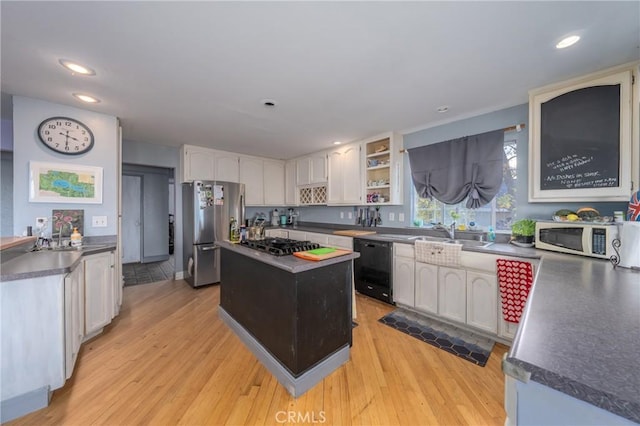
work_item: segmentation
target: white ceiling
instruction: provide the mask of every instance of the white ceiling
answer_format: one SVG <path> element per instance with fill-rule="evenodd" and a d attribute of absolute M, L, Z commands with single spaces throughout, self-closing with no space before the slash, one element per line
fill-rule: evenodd
<path fill-rule="evenodd" d="M 349 142 L 389 131 L 404 132 L 528 102 L 529 89 L 640 59 L 640 1 L 570 2 L 110 2 L 14 2 L 0 1 L 2 92 L 71 105 L 121 117 L 124 139 L 175 146 L 185 143 L 262 156 L 286 159 L 330 147 L 334 140 Z M 73 76 L 57 63 L 60 58 L 72 59 L 96 69 L 96 77 Z M 573 32 L 583 37 L 577 45 L 561 51 L 553 48 L 558 40 Z M 103 100 L 95 106 L 83 104 L 71 97 L 72 92 L 85 92 Z M 267 97 L 278 101 L 277 107 L 268 110 L 259 102 Z M 450 106 L 446 115 L 435 112 L 440 105 Z"/>

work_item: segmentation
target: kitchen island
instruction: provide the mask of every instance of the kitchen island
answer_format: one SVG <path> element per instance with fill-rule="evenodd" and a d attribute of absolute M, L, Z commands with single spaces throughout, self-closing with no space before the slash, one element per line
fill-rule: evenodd
<path fill-rule="evenodd" d="M 292 256 L 275 256 L 235 244 L 220 241 L 221 253 L 221 282 L 219 315 L 254 354 L 293 396 L 300 396 L 349 359 L 349 350 L 352 340 L 352 261 L 360 255 L 355 253 L 316 262 L 303 260 Z"/>

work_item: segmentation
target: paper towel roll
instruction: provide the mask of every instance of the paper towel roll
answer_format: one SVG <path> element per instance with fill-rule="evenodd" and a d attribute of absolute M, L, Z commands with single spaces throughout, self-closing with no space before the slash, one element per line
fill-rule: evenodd
<path fill-rule="evenodd" d="M 640 268 L 640 222 L 623 222 L 622 229 L 620 235 L 621 244 L 620 251 L 620 266 L 629 268 L 630 267 L 636 267 Z"/>

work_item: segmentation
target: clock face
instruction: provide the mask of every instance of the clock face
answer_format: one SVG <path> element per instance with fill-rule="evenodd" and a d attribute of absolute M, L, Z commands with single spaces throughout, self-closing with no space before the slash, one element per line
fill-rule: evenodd
<path fill-rule="evenodd" d="M 41 141 L 49 148 L 59 153 L 70 155 L 76 155 L 88 152 L 93 148 L 94 140 L 93 134 L 87 126 L 80 122 L 74 119 L 65 117 L 53 117 L 43 121 L 38 128 L 38 135 Z"/>

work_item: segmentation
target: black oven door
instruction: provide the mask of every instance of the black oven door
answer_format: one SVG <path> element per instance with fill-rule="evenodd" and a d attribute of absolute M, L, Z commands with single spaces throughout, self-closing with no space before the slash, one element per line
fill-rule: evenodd
<path fill-rule="evenodd" d="M 355 288 L 359 292 L 384 301 L 388 303 L 392 303 L 392 243 L 388 242 L 360 239 L 356 238 L 354 241 L 354 250 L 360 253 L 360 257 L 354 260 L 354 268 Z"/>
<path fill-rule="evenodd" d="M 581 227 L 568 227 L 566 228 L 543 228 L 539 230 L 539 240 L 544 243 L 555 246 L 570 249 L 579 252 L 584 252 L 583 241 L 583 233 L 585 229 Z"/>

